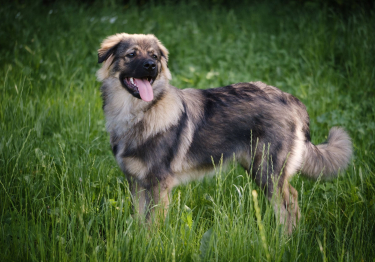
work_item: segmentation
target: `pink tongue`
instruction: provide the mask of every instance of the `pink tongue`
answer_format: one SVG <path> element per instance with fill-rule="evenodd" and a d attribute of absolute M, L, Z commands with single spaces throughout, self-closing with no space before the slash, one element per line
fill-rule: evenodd
<path fill-rule="evenodd" d="M 140 95 L 141 99 L 147 102 L 152 101 L 153 99 L 153 92 L 152 88 L 148 80 L 134 78 L 135 83 L 138 88 Z"/>

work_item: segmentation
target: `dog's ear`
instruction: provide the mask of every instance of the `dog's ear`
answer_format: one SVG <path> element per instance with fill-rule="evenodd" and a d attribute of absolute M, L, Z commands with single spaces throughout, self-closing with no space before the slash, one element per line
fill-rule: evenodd
<path fill-rule="evenodd" d="M 103 63 L 105 60 L 105 62 L 100 69 L 96 73 L 98 81 L 102 81 L 106 78 L 109 77 L 110 72 L 110 68 L 112 64 L 114 59 L 114 55 L 120 43 L 125 39 L 127 35 L 123 33 L 124 34 L 119 34 L 113 35 L 107 38 L 101 43 L 101 47 L 98 51 L 98 63 Z"/>
<path fill-rule="evenodd" d="M 98 51 L 98 63 L 101 63 L 107 60 L 109 57 L 115 53 L 120 43 L 124 38 L 125 37 L 124 34 L 117 34 L 108 37 L 101 43 L 101 47 Z"/>
<path fill-rule="evenodd" d="M 119 44 L 118 44 L 114 46 L 113 47 L 106 50 L 102 49 L 99 49 L 98 52 L 98 63 L 101 63 L 105 61 L 112 55 L 115 53 Z"/>
<path fill-rule="evenodd" d="M 172 77 L 170 71 L 168 67 L 168 55 L 169 53 L 165 46 L 158 40 L 158 46 L 161 54 L 161 58 L 162 72 L 164 72 L 166 76 L 168 79 L 172 79 Z"/>

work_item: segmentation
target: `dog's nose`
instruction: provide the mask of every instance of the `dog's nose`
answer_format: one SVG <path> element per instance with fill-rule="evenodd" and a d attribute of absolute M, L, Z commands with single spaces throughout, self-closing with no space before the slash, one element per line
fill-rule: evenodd
<path fill-rule="evenodd" d="M 146 60 L 148 61 L 145 61 L 143 65 L 144 69 L 148 70 L 146 71 L 151 71 L 155 69 L 156 67 L 156 66 L 155 62 L 151 60 Z"/>

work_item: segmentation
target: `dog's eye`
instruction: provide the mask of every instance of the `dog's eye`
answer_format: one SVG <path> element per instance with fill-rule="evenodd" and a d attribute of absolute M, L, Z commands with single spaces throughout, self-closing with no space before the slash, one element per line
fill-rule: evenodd
<path fill-rule="evenodd" d="M 130 53 L 126 56 L 130 57 L 134 57 L 135 56 L 135 52 L 131 52 L 133 53 Z"/>
<path fill-rule="evenodd" d="M 152 57 L 155 59 L 157 59 L 157 55 L 153 54 Z"/>

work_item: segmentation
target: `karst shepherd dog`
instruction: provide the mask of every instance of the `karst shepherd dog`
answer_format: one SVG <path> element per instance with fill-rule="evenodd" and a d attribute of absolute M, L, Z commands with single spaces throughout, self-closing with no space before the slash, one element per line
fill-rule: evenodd
<path fill-rule="evenodd" d="M 201 90 L 189 88 L 181 90 L 169 84 L 171 74 L 168 68 L 168 51 L 154 35 L 120 33 L 110 36 L 103 41 L 98 52 L 98 62 L 104 64 L 97 72 L 97 79 L 103 83 L 101 88 L 106 125 L 113 153 L 122 171 L 127 177 L 135 205 L 135 211 L 147 220 L 168 208 L 171 189 L 179 184 L 202 177 L 214 169 L 214 164 L 231 162 L 234 157 L 264 191 L 274 208 L 278 221 L 285 226 L 287 232 L 291 233 L 300 218 L 297 192 L 288 182 L 294 174 L 299 172 L 313 179 L 334 177 L 341 170 L 347 167 L 352 154 L 352 145 L 349 135 L 341 128 L 333 127 L 330 131 L 326 142 L 316 146 L 311 143 L 309 128 L 309 117 L 305 107 L 297 98 L 274 87 L 260 82 L 237 83 L 222 87 Z"/>

